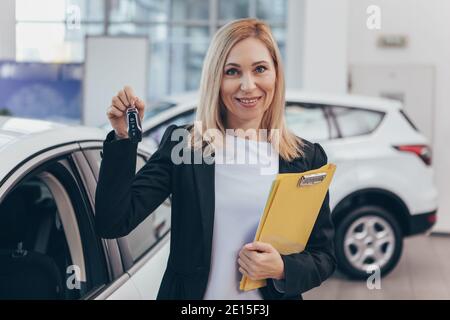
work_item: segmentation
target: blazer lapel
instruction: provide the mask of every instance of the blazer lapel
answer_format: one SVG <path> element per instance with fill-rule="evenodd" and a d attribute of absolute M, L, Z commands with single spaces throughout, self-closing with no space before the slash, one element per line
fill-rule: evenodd
<path fill-rule="evenodd" d="M 208 164 L 202 161 L 202 163 L 192 165 L 194 176 L 197 196 L 200 209 L 203 231 L 203 243 L 205 250 L 205 265 L 209 269 L 212 246 L 212 239 L 214 223 L 215 197 L 215 163 Z"/>
<path fill-rule="evenodd" d="M 293 160 L 292 162 L 285 161 L 280 155 L 279 158 L 279 173 L 291 173 L 302 172 L 307 171 L 307 168 L 302 158 Z"/>

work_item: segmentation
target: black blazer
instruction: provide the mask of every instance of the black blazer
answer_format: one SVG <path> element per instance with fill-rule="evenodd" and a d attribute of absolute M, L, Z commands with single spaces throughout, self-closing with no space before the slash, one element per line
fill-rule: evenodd
<path fill-rule="evenodd" d="M 171 141 L 171 134 L 178 126 L 170 125 L 165 132 L 158 149 L 136 175 L 135 173 L 137 146 L 128 139 L 114 141 L 114 131 L 109 133 L 104 143 L 102 160 L 96 194 L 96 212 L 95 221 L 97 234 L 104 238 L 116 238 L 126 236 L 147 217 L 171 194 L 172 199 L 170 253 L 166 270 L 158 294 L 158 299 L 202 299 L 206 290 L 210 267 L 215 202 L 214 197 L 214 164 L 174 164 L 171 160 L 172 149 L 179 141 Z M 319 285 L 334 272 L 336 264 L 334 253 L 334 230 L 330 215 L 328 192 L 306 248 L 303 252 L 289 255 L 282 255 L 285 269 L 285 292 L 281 293 L 274 288 L 273 281 L 268 279 L 267 286 L 259 289 L 264 299 L 301 299 L 301 293 Z M 288 163 L 279 157 L 279 173 L 301 172 L 320 167 L 327 163 L 327 157 L 320 144 L 313 144 L 305 140 L 305 156 Z"/>

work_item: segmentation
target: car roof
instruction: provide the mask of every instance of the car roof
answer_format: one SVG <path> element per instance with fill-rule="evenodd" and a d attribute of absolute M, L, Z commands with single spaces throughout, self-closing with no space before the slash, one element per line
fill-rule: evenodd
<path fill-rule="evenodd" d="M 350 94 L 340 94 L 316 92 L 311 92 L 300 90 L 287 89 L 286 92 L 286 100 L 296 102 L 312 103 L 333 105 L 340 106 L 345 106 L 383 111 L 389 111 L 393 109 L 397 109 L 402 107 L 401 102 L 395 100 L 384 98 Z M 198 92 L 193 91 L 182 94 L 179 94 L 165 98 L 164 101 L 177 105 L 194 104 L 198 101 Z"/>
<path fill-rule="evenodd" d="M 1 160 L 0 173 L 0 180 L 20 162 L 37 153 L 43 150 L 57 146 L 75 142 L 88 141 L 102 141 L 105 137 L 105 131 L 97 128 L 59 124 L 47 121 L 30 119 L 0 116 L 0 156 Z"/>
<path fill-rule="evenodd" d="M 382 98 L 348 94 L 337 94 L 317 92 L 310 92 L 299 90 L 288 89 L 286 92 L 286 100 L 289 102 L 294 102 L 316 104 L 324 104 L 338 106 L 342 106 L 365 109 L 384 112 L 388 112 L 402 108 L 402 104 L 398 101 Z M 174 104 L 174 107 L 168 109 L 144 121 L 142 130 L 146 131 L 184 112 L 191 110 L 198 103 L 198 92 L 192 91 L 185 93 L 167 97 L 164 101 L 168 103 Z"/>
<path fill-rule="evenodd" d="M 307 103 L 328 104 L 326 105 L 345 106 L 387 112 L 401 108 L 402 108 L 401 102 L 394 100 L 384 98 L 349 94 L 339 94 L 316 92 L 310 92 L 299 90 L 286 90 L 286 100 L 291 101 L 297 101 Z"/>

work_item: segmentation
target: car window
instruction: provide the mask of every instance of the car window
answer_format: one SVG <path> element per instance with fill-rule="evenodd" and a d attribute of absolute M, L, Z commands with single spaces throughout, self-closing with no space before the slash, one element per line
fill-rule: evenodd
<path fill-rule="evenodd" d="M 312 141 L 320 141 L 330 139 L 330 124 L 322 107 L 318 105 L 311 104 L 289 103 L 286 107 L 286 122 L 288 127 L 293 133 L 302 138 Z"/>
<path fill-rule="evenodd" d="M 179 126 L 193 123 L 195 118 L 195 113 L 194 109 L 189 111 L 175 117 L 152 129 L 145 133 L 144 132 L 143 142 L 152 148 L 152 150 L 156 150 L 166 129 L 171 125 L 174 124 Z"/>
<path fill-rule="evenodd" d="M 171 108 L 176 106 L 176 103 L 165 101 L 161 101 L 151 105 L 147 108 L 146 107 L 146 111 L 144 115 L 144 119 L 147 119 L 152 117 L 158 114 Z"/>
<path fill-rule="evenodd" d="M 144 121 L 147 119 L 151 118 L 169 109 L 176 106 L 176 103 L 167 101 L 159 101 L 147 107 L 145 112 L 144 115 Z M 113 129 L 109 121 L 100 125 L 99 127 L 107 131 L 109 131 L 113 130 Z"/>
<path fill-rule="evenodd" d="M 399 112 L 408 123 L 415 131 L 419 132 L 419 130 L 415 123 L 414 123 L 408 115 L 405 110 L 400 110 Z"/>
<path fill-rule="evenodd" d="M 126 241 L 128 248 L 127 248 L 133 263 L 135 262 L 146 253 L 161 240 L 161 239 L 170 229 L 170 199 L 168 199 L 162 204 L 134 230 L 130 234 L 124 238 Z M 101 161 L 100 149 L 86 149 L 84 152 L 88 160 L 95 175 L 98 176 L 99 169 Z M 145 165 L 146 161 L 145 157 L 141 155 L 138 155 L 136 165 L 136 172 L 140 170 Z"/>
<path fill-rule="evenodd" d="M 9 282 L 5 277 L 1 277 L 0 287 L 5 288 L 9 287 L 10 293 L 1 291 L 1 298 L 44 298 L 62 299 L 67 295 L 72 295 L 73 291 L 65 290 L 64 280 L 67 267 L 73 265 L 68 245 L 54 197 L 45 183 L 37 177 L 31 177 L 20 184 L 6 196 L 0 205 L 0 222 L 1 230 L 0 246 L 2 253 L 9 252 L 9 257 L 1 256 L 8 261 L 2 261 L 2 267 L 13 281 Z M 28 286 L 25 281 L 30 282 L 36 281 L 40 286 Z M 38 272 L 42 265 L 47 267 L 48 272 Z M 20 278 L 22 272 L 26 274 L 22 282 Z M 32 267 L 26 266 L 28 260 Z M 79 298 L 79 293 L 73 295 Z M 55 290 L 48 290 L 51 286 Z M 18 257 L 16 259 L 10 258 L 14 256 Z"/>
<path fill-rule="evenodd" d="M 127 241 L 129 252 L 134 263 L 141 257 L 155 246 L 170 229 L 170 214 L 171 210 L 170 203 L 170 199 L 168 199 L 163 203 L 149 216 L 128 235 L 124 237 Z M 140 170 L 146 163 L 145 159 L 138 155 L 136 171 Z"/>
<path fill-rule="evenodd" d="M 106 279 L 106 269 L 98 268 L 94 271 L 89 268 L 90 256 L 83 240 L 83 229 L 79 223 L 81 214 L 86 214 L 84 205 L 75 194 L 79 189 L 72 173 L 67 170 L 68 162 L 63 160 L 49 162 L 43 165 L 42 169 L 36 169 L 21 181 L 17 183 L 0 204 L 0 250 L 2 274 L 0 278 L 0 298 L 69 299 L 79 299 L 97 286 L 104 283 Z M 89 246 L 95 249 L 95 243 L 89 242 Z M 95 252 L 95 256 L 99 257 L 99 253 Z"/>
<path fill-rule="evenodd" d="M 85 149 L 84 148 L 83 153 L 88 161 L 93 173 L 97 180 L 98 180 L 98 176 L 102 159 L 101 152 L 103 151 L 100 149 Z M 145 163 L 145 158 L 141 155 L 139 155 L 136 160 L 136 170 L 140 169 Z"/>
<path fill-rule="evenodd" d="M 345 107 L 337 106 L 332 106 L 332 112 L 335 118 L 339 128 L 340 134 L 343 137 L 349 137 L 365 135 L 370 133 L 374 131 L 378 126 L 381 122 L 385 114 L 381 112 L 363 109 Z"/>

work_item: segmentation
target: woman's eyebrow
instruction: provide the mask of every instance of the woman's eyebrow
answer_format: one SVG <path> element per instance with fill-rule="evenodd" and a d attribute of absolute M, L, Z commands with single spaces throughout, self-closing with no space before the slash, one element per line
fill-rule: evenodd
<path fill-rule="evenodd" d="M 252 66 L 263 63 L 268 63 L 267 61 L 263 60 L 255 62 L 252 65 Z M 226 66 L 233 66 L 240 67 L 240 65 L 236 63 L 231 62 L 231 63 L 226 64 Z"/>

